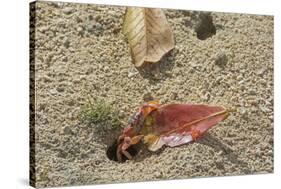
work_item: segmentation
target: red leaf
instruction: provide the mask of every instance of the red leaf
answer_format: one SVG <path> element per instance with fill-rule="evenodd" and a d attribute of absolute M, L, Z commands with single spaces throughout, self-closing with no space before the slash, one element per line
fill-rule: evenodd
<path fill-rule="evenodd" d="M 205 132 L 220 121 L 224 119 L 228 114 L 225 108 L 218 106 L 199 105 L 187 104 L 171 104 L 167 105 L 164 105 L 153 111 L 145 118 L 147 120 L 143 131 L 150 131 L 147 133 L 142 133 L 144 136 L 144 141 L 148 144 L 151 151 L 156 151 L 164 145 L 172 147 L 177 146 L 188 143 L 195 140 L 199 137 Z"/>

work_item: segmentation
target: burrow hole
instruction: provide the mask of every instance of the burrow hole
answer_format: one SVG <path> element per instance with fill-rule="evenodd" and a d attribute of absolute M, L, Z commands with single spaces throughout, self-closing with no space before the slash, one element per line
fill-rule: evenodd
<path fill-rule="evenodd" d="M 117 146 L 118 148 L 117 140 L 115 140 L 109 145 L 108 146 L 108 147 L 106 151 L 106 154 L 109 159 L 113 161 L 118 161 L 117 156 Z M 140 149 L 140 145 L 138 144 L 136 145 L 130 146 L 127 151 L 132 155 L 130 156 L 134 156 L 133 157 L 137 155 Z M 125 161 L 129 159 L 128 158 L 122 154 L 122 161 L 120 163 Z"/>
<path fill-rule="evenodd" d="M 196 24 L 195 31 L 197 35 L 197 38 L 201 40 L 205 40 L 210 37 L 216 34 L 216 28 L 214 24 L 213 23 L 213 19 L 211 15 L 211 13 L 206 13 L 204 12 L 199 14 L 198 23 Z"/>

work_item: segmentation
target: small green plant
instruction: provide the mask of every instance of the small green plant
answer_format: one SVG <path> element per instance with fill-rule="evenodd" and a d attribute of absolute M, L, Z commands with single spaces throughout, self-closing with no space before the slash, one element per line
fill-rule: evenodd
<path fill-rule="evenodd" d="M 88 103 L 83 106 L 81 110 L 80 117 L 82 121 L 85 121 L 91 124 L 94 124 L 98 127 L 96 128 L 102 130 L 109 129 L 117 129 L 121 127 L 121 122 L 118 115 L 118 111 L 108 104 L 103 100 L 96 100 L 92 102 L 91 100 L 88 100 Z"/>

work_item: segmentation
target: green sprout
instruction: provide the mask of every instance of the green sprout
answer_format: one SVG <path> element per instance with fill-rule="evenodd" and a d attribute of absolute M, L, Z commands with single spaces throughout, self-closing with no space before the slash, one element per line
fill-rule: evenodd
<path fill-rule="evenodd" d="M 91 100 L 88 100 L 88 103 L 83 106 L 81 110 L 80 117 L 82 121 L 86 121 L 90 124 L 92 124 L 96 125 L 97 129 L 101 130 L 110 129 L 116 129 L 121 128 L 121 120 L 120 122 L 118 111 L 103 100 L 96 100 L 92 102 Z"/>

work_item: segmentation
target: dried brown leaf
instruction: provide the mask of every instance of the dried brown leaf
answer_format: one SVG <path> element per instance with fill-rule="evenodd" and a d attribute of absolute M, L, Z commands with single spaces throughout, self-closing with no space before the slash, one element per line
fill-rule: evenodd
<path fill-rule="evenodd" d="M 131 52 L 132 57 L 134 61 L 134 64 L 138 67 L 142 66 L 146 62 L 154 63 L 160 61 L 161 58 L 172 49 L 174 48 L 174 40 L 172 32 L 170 28 L 167 20 L 164 13 L 161 9 L 153 8 L 143 8 L 131 7 L 126 9 L 126 11 L 123 28 L 123 33 L 127 38 L 130 46 Z"/>

